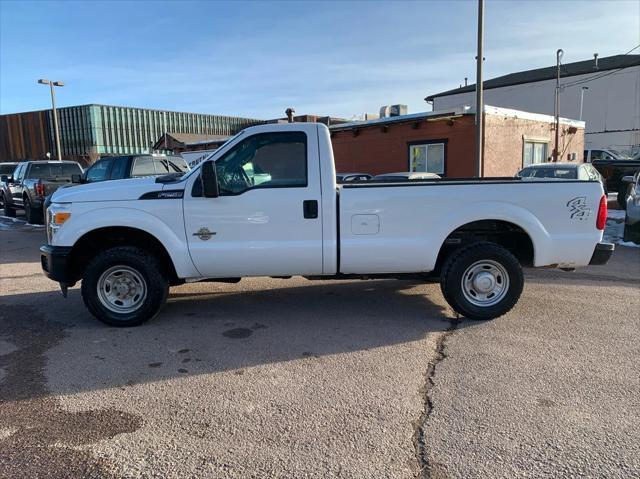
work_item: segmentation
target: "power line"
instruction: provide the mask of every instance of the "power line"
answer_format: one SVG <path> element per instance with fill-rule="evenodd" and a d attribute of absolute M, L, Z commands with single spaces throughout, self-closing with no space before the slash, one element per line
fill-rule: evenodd
<path fill-rule="evenodd" d="M 630 67 L 637 66 L 635 65 L 629 65 L 616 70 L 604 73 L 596 74 L 594 76 L 577 81 L 568 83 L 561 86 L 563 87 L 568 87 L 577 85 L 585 83 L 613 74 Z M 622 55 L 623 56 L 629 55 L 630 53 L 639 48 L 640 48 L 640 43 Z"/>

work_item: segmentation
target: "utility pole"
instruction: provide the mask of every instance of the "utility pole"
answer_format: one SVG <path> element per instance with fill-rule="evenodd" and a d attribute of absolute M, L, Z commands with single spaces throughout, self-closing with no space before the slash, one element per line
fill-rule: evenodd
<path fill-rule="evenodd" d="M 555 145 L 553 153 L 553 161 L 557 162 L 559 158 L 559 124 L 560 106 L 559 102 L 560 86 L 560 63 L 563 53 L 563 49 L 557 49 L 557 73 L 556 77 L 555 100 L 554 104 L 555 116 Z"/>
<path fill-rule="evenodd" d="M 590 88 L 586 86 L 584 86 L 581 88 L 581 92 L 580 107 L 579 120 L 582 120 L 583 110 L 583 103 L 585 90 L 587 90 Z"/>
<path fill-rule="evenodd" d="M 476 85 L 476 140 L 475 177 L 479 178 L 482 174 L 483 144 L 483 82 L 482 78 L 483 56 L 483 37 L 484 15 L 484 0 L 478 0 L 478 17 L 477 40 L 477 54 L 476 58 L 477 62 Z"/>
<path fill-rule="evenodd" d="M 60 138 L 58 124 L 57 113 L 55 101 L 55 97 L 54 86 L 63 87 L 64 83 L 60 81 L 52 81 L 45 79 L 39 79 L 38 82 L 40 84 L 48 84 L 50 87 L 52 106 L 52 110 L 53 118 L 57 160 L 62 162 L 62 156 L 60 142 Z"/>

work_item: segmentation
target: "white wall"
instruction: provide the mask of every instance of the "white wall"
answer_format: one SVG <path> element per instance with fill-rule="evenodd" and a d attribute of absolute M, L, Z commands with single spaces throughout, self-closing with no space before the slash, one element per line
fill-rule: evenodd
<path fill-rule="evenodd" d="M 640 144 L 640 66 L 627 68 L 618 72 L 611 70 L 561 79 L 561 85 L 567 84 L 560 94 L 560 117 L 579 119 L 581 86 L 589 86 L 584 94 L 583 119 L 586 123 L 585 148 L 614 147 L 629 149 Z M 552 115 L 554 114 L 554 102 L 555 80 L 544 81 L 485 90 L 484 95 L 484 104 Z M 468 105 L 475 106 L 475 92 L 469 92 L 434 99 L 433 110 L 443 110 Z M 608 75 L 586 83 L 572 86 L 568 84 L 599 75 Z"/>

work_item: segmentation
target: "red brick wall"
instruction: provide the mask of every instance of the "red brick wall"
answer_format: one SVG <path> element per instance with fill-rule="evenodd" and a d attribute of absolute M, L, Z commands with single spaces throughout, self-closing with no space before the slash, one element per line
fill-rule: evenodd
<path fill-rule="evenodd" d="M 446 140 L 445 167 L 447 176 L 469 176 L 473 174 L 474 138 L 474 120 L 472 115 L 454 119 L 451 126 L 447 120 L 429 121 L 422 120 L 414 130 L 413 123 L 389 124 L 387 131 L 383 132 L 380 125 L 361 128 L 355 137 L 352 130 L 333 132 L 332 139 L 337 172 L 362 172 L 376 174 L 403 171 L 409 171 L 409 160 L 408 143 L 423 140 Z"/>
<path fill-rule="evenodd" d="M 362 127 L 354 137 L 354 130 L 332 131 L 332 140 L 337 172 L 361 172 L 377 174 L 409 170 L 408 144 L 412 142 L 435 140 L 445 140 L 445 168 L 447 177 L 469 177 L 474 175 L 475 135 L 475 123 L 473 114 L 455 118 L 452 123 L 446 119 L 431 121 L 421 120 L 415 128 L 414 122 L 388 124 L 386 133 L 381 125 Z M 492 115 L 485 115 L 485 131 L 484 176 L 513 176 L 522 167 L 524 138 L 528 137 L 548 140 L 548 154 L 551 155 L 554 143 L 553 123 Z M 569 134 L 567 125 L 561 125 L 560 151 L 564 153 L 561 161 L 567 161 L 569 153 L 576 153 L 577 161 L 582 161 L 584 142 L 584 130 L 579 128 L 575 134 Z"/>

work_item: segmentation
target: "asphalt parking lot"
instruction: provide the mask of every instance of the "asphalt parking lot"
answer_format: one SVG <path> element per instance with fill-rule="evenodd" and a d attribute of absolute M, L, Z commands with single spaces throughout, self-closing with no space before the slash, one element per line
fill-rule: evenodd
<path fill-rule="evenodd" d="M 111 329 L 94 320 L 84 308 L 77 285 L 64 300 L 55 285 L 40 274 L 38 247 L 44 240 L 44 229 L 0 217 L 0 478 L 33 477 L 151 477 L 174 478 L 320 477 L 381 478 L 640 477 L 640 249 L 620 247 L 609 264 L 568 273 L 552 270 L 529 271 L 520 304 L 508 315 L 490 322 L 458 321 L 444 302 L 437 285 L 403 281 L 328 281 L 245 279 L 237 284 L 193 284 L 172 288 L 169 302 L 158 317 L 139 328 Z"/>

